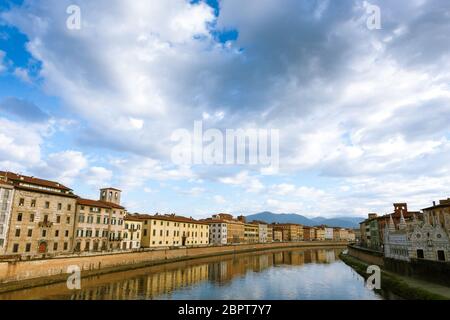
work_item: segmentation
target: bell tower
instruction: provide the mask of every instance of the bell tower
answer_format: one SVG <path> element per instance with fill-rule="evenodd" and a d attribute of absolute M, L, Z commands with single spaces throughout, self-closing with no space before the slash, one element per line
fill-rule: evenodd
<path fill-rule="evenodd" d="M 119 190 L 115 188 L 102 188 L 104 189 L 100 189 L 100 200 L 103 201 L 113 203 L 119 205 L 120 205 L 121 199 L 121 190 Z"/>

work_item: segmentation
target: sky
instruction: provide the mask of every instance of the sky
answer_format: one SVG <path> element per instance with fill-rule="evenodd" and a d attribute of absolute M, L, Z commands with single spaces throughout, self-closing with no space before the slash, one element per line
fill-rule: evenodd
<path fill-rule="evenodd" d="M 248 214 L 265 211 L 302 214 L 309 217 L 366 216 L 368 212 L 389 213 L 394 202 L 408 202 L 409 208 L 417 210 L 429 206 L 432 201 L 450 197 L 450 2 L 446 0 L 373 0 L 369 3 L 380 8 L 380 28 L 368 28 L 368 22 L 373 16 L 364 0 L 291 0 L 195 0 L 124 1 L 118 0 L 0 0 L 0 169 L 58 181 L 67 185 L 82 197 L 97 198 L 99 188 L 111 186 L 121 189 L 123 203 L 130 212 L 153 213 L 173 213 L 200 218 L 219 212 Z M 258 165 L 175 164 L 171 155 L 174 147 L 173 132 L 181 128 L 193 131 L 194 121 L 202 121 L 205 129 L 276 129 L 279 133 L 279 171 L 271 172 Z M 69 5 L 80 7 L 80 29 L 67 28 Z"/>

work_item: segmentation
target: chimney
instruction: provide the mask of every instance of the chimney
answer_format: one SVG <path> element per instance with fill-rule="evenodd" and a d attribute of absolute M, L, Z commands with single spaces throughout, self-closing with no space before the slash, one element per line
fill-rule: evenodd
<path fill-rule="evenodd" d="M 436 202 L 434 200 L 433 202 L 433 206 L 436 206 Z"/>

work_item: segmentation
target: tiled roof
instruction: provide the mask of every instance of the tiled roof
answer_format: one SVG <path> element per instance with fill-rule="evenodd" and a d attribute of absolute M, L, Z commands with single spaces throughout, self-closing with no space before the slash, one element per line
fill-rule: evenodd
<path fill-rule="evenodd" d="M 154 220 L 172 221 L 175 222 L 188 223 L 203 224 L 205 225 L 210 223 L 203 221 L 205 220 L 196 220 L 192 218 L 182 217 L 184 216 L 171 215 L 167 215 L 157 214 L 153 215 L 145 214 L 140 214 L 136 215 L 136 214 L 132 216 L 134 217 L 143 220 L 153 219 Z"/>
<path fill-rule="evenodd" d="M 108 208 L 125 209 L 124 207 L 113 203 L 104 201 L 79 198 L 78 197 L 77 203 L 81 205 L 89 206 L 93 207 Z"/>
<path fill-rule="evenodd" d="M 0 171 L 0 176 L 4 176 L 5 177 L 16 185 L 20 183 L 26 183 L 40 186 L 58 189 L 64 191 L 71 191 L 71 189 L 59 183 L 54 181 L 46 180 L 29 176 L 21 175 L 14 173 L 10 172 Z"/>

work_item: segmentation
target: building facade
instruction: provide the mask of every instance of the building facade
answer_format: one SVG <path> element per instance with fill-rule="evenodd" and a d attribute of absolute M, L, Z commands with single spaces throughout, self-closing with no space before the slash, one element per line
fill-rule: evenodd
<path fill-rule="evenodd" d="M 142 230 L 143 224 L 142 220 L 131 216 L 126 215 L 124 220 L 125 220 L 124 230 L 123 231 L 122 250 L 133 250 L 140 249 L 141 247 Z"/>
<path fill-rule="evenodd" d="M 221 213 L 212 216 L 212 220 L 219 220 L 227 224 L 227 244 L 238 243 L 245 243 L 245 227 L 244 222 L 234 218 L 231 214 Z"/>
<path fill-rule="evenodd" d="M 257 224 L 249 223 L 245 223 L 244 226 L 244 243 L 258 243 L 259 241 L 259 225 Z"/>
<path fill-rule="evenodd" d="M 9 172 L 0 172 L 1 179 L 15 188 L 11 204 L 9 224 L 4 249 L 4 255 L 18 255 L 29 258 L 54 256 L 70 253 L 73 239 L 73 230 L 77 197 L 73 193 L 71 189 L 57 182 L 17 174 Z"/>
<path fill-rule="evenodd" d="M 209 244 L 209 223 L 205 221 L 200 221 L 185 217 L 179 216 L 172 214 L 163 215 L 159 214 L 153 215 L 132 215 L 143 222 L 143 230 L 141 238 L 141 247 L 146 248 L 159 247 L 204 246 Z"/>
<path fill-rule="evenodd" d="M 333 228 L 328 227 L 324 227 L 324 236 L 325 240 L 333 240 Z"/>
<path fill-rule="evenodd" d="M 280 231 L 282 234 L 282 241 L 291 242 L 302 241 L 304 237 L 304 228 L 302 225 L 286 223 L 287 224 L 272 224 L 272 227 L 274 231 Z"/>
<path fill-rule="evenodd" d="M 0 179 L 0 255 L 4 255 L 6 250 L 7 242 L 8 238 L 7 237 L 9 229 L 9 224 L 11 216 L 12 202 L 13 204 L 14 189 L 12 185 L 8 183 L 4 180 Z"/>
<path fill-rule="evenodd" d="M 121 250 L 124 230 L 125 229 L 124 222 L 126 212 L 124 207 L 120 206 L 120 191 L 116 189 L 111 188 L 100 190 L 100 199 L 106 200 L 77 199 L 77 205 L 75 227 L 75 235 L 73 247 L 75 252 L 90 252 Z M 111 192 L 111 197 L 106 196 Z M 115 202 L 104 201 L 110 200 Z"/>
<path fill-rule="evenodd" d="M 228 224 L 224 221 L 220 220 L 215 220 L 209 219 L 211 220 L 203 220 L 206 221 L 209 225 L 209 242 L 210 244 L 219 245 L 226 245 L 228 240 L 227 241 L 228 237 L 227 228 Z"/>

